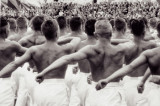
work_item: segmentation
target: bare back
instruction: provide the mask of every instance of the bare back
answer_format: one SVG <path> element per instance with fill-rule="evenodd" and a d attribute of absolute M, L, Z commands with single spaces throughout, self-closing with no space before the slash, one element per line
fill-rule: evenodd
<path fill-rule="evenodd" d="M 160 75 L 160 47 L 153 49 L 149 51 L 146 55 L 147 57 L 147 61 L 152 74 L 155 75 Z"/>
<path fill-rule="evenodd" d="M 133 42 L 132 47 L 130 47 L 130 48 L 126 53 L 125 57 L 125 61 L 127 65 L 129 64 L 140 55 L 143 51 L 154 48 L 155 46 L 155 44 L 148 41 L 149 42 L 145 41 L 141 41 L 141 42 L 137 44 Z M 143 76 L 148 66 L 149 65 L 145 64 L 141 66 L 137 69 L 135 69 L 137 70 L 129 74 L 129 76 L 135 77 L 142 76 Z"/>
<path fill-rule="evenodd" d="M 90 65 L 87 59 L 79 61 L 78 60 L 78 64 L 81 72 L 88 73 L 90 73 L 91 72 Z M 93 40 L 85 40 L 81 42 L 78 49 L 80 49 L 86 46 L 87 45 L 92 45 L 96 44 L 96 40 L 95 39 Z"/>
<path fill-rule="evenodd" d="M 42 35 L 37 35 L 31 34 L 33 35 L 30 35 L 26 37 L 25 37 L 18 42 L 23 46 L 28 48 L 35 45 L 39 45 L 45 43 L 46 40 L 44 36 Z"/>
<path fill-rule="evenodd" d="M 43 69 L 45 69 L 47 67 L 56 60 L 61 57 L 70 53 L 71 50 L 70 49 L 66 49 L 68 48 L 64 45 L 62 46 L 56 45 L 52 45 L 48 46 L 48 44 L 46 47 L 46 44 L 44 44 L 34 47 L 34 52 L 32 56 L 32 60 L 33 60 L 37 68 L 39 74 Z M 46 74 L 44 78 L 48 79 L 49 78 L 64 78 L 67 66 L 68 65 L 64 66 L 56 70 L 55 71 L 48 74 Z"/>
<path fill-rule="evenodd" d="M 122 47 L 110 45 L 109 47 L 104 47 L 104 48 L 97 46 L 98 47 L 94 47 L 94 51 L 96 52 L 96 56 L 92 57 L 88 59 L 91 67 L 92 76 L 93 80 L 97 82 L 98 81 L 102 79 L 105 79 L 106 78 L 122 67 L 124 59 L 124 54 L 123 49 L 120 48 Z M 117 81 L 119 81 L 119 79 L 114 80 Z"/>
<path fill-rule="evenodd" d="M 76 33 L 72 32 L 74 33 L 70 33 L 67 35 L 63 37 L 79 37 L 82 41 L 87 39 L 87 35 L 83 32 L 81 33 Z"/>
<path fill-rule="evenodd" d="M 3 41 L 5 42 L 1 42 L 0 45 L 0 70 L 1 70 L 8 64 L 13 61 L 14 61 L 16 55 L 19 50 L 18 51 L 18 47 L 14 42 L 10 41 Z M 8 77 L 11 76 L 9 74 L 5 76 L 7 77 L 8 75 Z"/>

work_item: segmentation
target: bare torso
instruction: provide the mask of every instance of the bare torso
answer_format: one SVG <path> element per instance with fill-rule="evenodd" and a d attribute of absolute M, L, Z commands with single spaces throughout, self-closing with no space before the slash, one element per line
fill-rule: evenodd
<path fill-rule="evenodd" d="M 153 51 L 151 51 L 146 55 L 147 57 L 147 61 L 152 74 L 155 75 L 160 75 L 160 47 L 156 48 L 151 50 Z"/>
<path fill-rule="evenodd" d="M 43 35 L 39 35 L 31 34 L 33 35 L 28 35 L 30 36 L 25 37 L 18 42 L 23 46 L 28 48 L 35 45 L 39 45 L 45 43 L 46 40 L 44 36 Z"/>
<path fill-rule="evenodd" d="M 70 53 L 72 51 L 69 49 L 67 49 L 66 45 L 61 46 L 57 45 L 46 45 L 46 43 L 43 44 L 35 47 L 34 48 L 34 52 L 32 58 L 33 62 L 34 60 L 35 65 L 37 68 L 38 73 L 39 73 L 44 69 L 50 65 L 52 63 L 59 58 Z M 56 78 L 64 78 L 67 66 L 68 65 L 61 67 L 53 72 L 51 72 L 45 75 L 44 77 L 45 79 Z"/>
<path fill-rule="evenodd" d="M 0 42 L 0 70 L 1 70 L 8 64 L 13 61 L 14 61 L 17 51 L 18 53 L 18 48 L 14 42 L 10 41 L 2 41 L 4 42 Z M 11 73 L 7 73 L 9 74 L 5 75 L 5 77 L 9 77 Z"/>
<path fill-rule="evenodd" d="M 79 37 L 82 41 L 87 39 L 87 35 L 83 32 L 77 33 L 74 32 L 70 33 L 67 35 L 63 37 Z"/>
<path fill-rule="evenodd" d="M 103 47 L 99 45 L 95 45 L 97 46 L 93 46 L 95 47 L 93 48 L 96 53 L 96 56 L 92 57 L 91 57 L 88 59 L 91 67 L 91 70 L 93 81 L 97 81 L 96 82 L 102 79 L 104 79 L 111 75 L 112 74 L 120 68 L 122 67 L 124 59 L 124 54 L 123 50 L 120 46 L 116 46 L 110 45 L 106 47 Z M 115 79 L 117 80 L 113 80 L 115 81 L 119 81 L 119 79 Z"/>
<path fill-rule="evenodd" d="M 79 61 L 78 60 L 78 64 L 81 72 L 86 73 L 90 73 L 91 72 L 90 65 L 87 59 Z M 81 42 L 78 49 L 80 49 L 86 46 L 87 45 L 92 45 L 96 44 L 96 40 L 93 38 L 90 40 L 88 40 L 88 39 Z"/>
<path fill-rule="evenodd" d="M 126 53 L 125 57 L 125 61 L 127 65 L 129 64 L 140 55 L 143 51 L 154 48 L 155 46 L 155 44 L 148 41 L 149 42 L 144 41 L 140 41 L 139 43 L 130 42 L 133 43 L 130 45 L 132 45 L 128 51 Z M 148 66 L 149 65 L 145 64 L 141 66 L 137 69 L 135 70 L 137 71 L 133 71 L 133 72 L 129 74 L 129 76 L 134 77 L 143 76 L 145 72 L 148 67 Z"/>

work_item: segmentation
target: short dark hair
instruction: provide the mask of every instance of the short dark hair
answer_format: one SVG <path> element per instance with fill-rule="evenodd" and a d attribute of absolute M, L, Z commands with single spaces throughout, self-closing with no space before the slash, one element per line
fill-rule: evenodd
<path fill-rule="evenodd" d="M 155 18 L 151 18 L 150 21 L 150 25 L 152 28 L 156 28 L 157 22 L 156 18 L 154 17 Z"/>
<path fill-rule="evenodd" d="M 44 16 L 37 16 L 33 17 L 33 18 L 31 23 L 33 27 L 33 30 L 37 31 L 41 31 L 41 26 L 44 21 Z"/>
<path fill-rule="evenodd" d="M 12 19 L 9 19 L 10 30 L 15 31 L 16 31 L 17 26 L 16 21 L 14 18 L 10 18 Z"/>
<path fill-rule="evenodd" d="M 143 20 L 132 19 L 130 23 L 131 25 L 131 29 L 132 33 L 136 36 L 140 36 L 145 33 L 145 25 L 143 21 Z"/>
<path fill-rule="evenodd" d="M 85 26 L 85 30 L 86 34 L 90 36 L 90 35 L 94 35 L 95 30 L 95 26 L 96 20 L 94 19 L 90 19 L 86 22 Z"/>
<path fill-rule="evenodd" d="M 122 18 L 118 18 L 116 19 L 114 25 L 115 23 L 115 29 L 118 31 L 126 30 L 126 23 L 124 19 Z"/>
<path fill-rule="evenodd" d="M 0 17 L 0 37 L 5 38 L 9 37 L 8 36 L 7 30 L 6 26 L 8 25 L 7 19 L 4 17 Z"/>
<path fill-rule="evenodd" d="M 42 25 L 41 29 L 47 40 L 55 40 L 57 38 L 58 34 L 58 24 L 56 20 L 49 20 L 45 21 Z"/>
<path fill-rule="evenodd" d="M 20 30 L 21 29 L 27 28 L 27 18 L 23 17 L 18 17 L 16 21 L 17 21 L 17 26 Z"/>
<path fill-rule="evenodd" d="M 156 29 L 158 29 L 156 30 L 160 32 L 160 22 L 158 22 L 157 25 Z"/>
<path fill-rule="evenodd" d="M 63 16 L 59 16 L 57 19 L 58 25 L 59 23 L 59 28 L 62 29 L 66 28 L 66 26 L 67 22 L 65 17 Z"/>
<path fill-rule="evenodd" d="M 82 24 L 82 19 L 79 17 L 73 17 L 72 19 L 71 17 L 70 23 L 70 27 L 72 31 L 76 31 L 79 30 Z"/>
<path fill-rule="evenodd" d="M 114 19 L 112 19 L 111 18 L 110 23 L 112 26 L 113 29 L 115 25 Z"/>

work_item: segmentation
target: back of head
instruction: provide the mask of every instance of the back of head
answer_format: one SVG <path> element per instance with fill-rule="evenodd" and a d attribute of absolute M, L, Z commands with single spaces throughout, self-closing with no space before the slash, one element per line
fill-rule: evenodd
<path fill-rule="evenodd" d="M 71 17 L 70 23 L 70 27 L 72 31 L 77 31 L 81 29 L 82 21 L 83 20 L 79 17 L 73 17 L 72 19 Z"/>
<path fill-rule="evenodd" d="M 115 22 L 113 18 L 112 20 L 111 18 L 110 23 L 112 26 L 113 29 L 115 25 Z"/>
<path fill-rule="evenodd" d="M 96 20 L 94 19 L 90 19 L 86 22 L 85 27 L 85 31 L 88 36 L 93 36 L 95 31 L 95 26 Z"/>
<path fill-rule="evenodd" d="M 139 37 L 143 35 L 144 35 L 145 31 L 145 25 L 143 21 L 143 20 L 132 19 L 130 22 L 131 30 L 131 32 L 135 35 L 133 36 L 138 36 Z"/>
<path fill-rule="evenodd" d="M 145 24 L 146 28 L 149 28 L 147 19 L 144 17 L 139 19 L 143 20 L 144 24 Z"/>
<path fill-rule="evenodd" d="M 157 28 L 157 30 L 160 35 L 160 22 L 158 22 L 157 25 L 156 30 Z"/>
<path fill-rule="evenodd" d="M 58 32 L 59 30 L 58 24 L 56 20 L 48 20 L 43 23 L 41 28 L 42 32 L 45 36 L 47 40 L 56 40 L 58 36 Z"/>
<path fill-rule="evenodd" d="M 7 19 L 4 17 L 0 17 L 0 37 L 5 39 L 6 37 L 7 39 L 9 31 Z"/>
<path fill-rule="evenodd" d="M 34 31 L 41 31 L 41 26 L 42 24 L 45 20 L 44 16 L 37 16 L 33 17 L 33 18 L 31 22 L 31 26 Z"/>
<path fill-rule="evenodd" d="M 156 18 L 151 18 L 150 21 L 150 25 L 152 28 L 156 28 L 157 22 Z"/>
<path fill-rule="evenodd" d="M 58 25 L 59 23 L 59 28 L 61 29 L 65 29 L 67 24 L 66 18 L 63 16 L 59 16 L 57 19 Z"/>
<path fill-rule="evenodd" d="M 26 29 L 27 29 L 28 24 L 27 20 L 28 19 L 24 17 L 21 17 L 17 18 L 16 22 L 17 20 L 17 28 L 21 30 Z"/>
<path fill-rule="evenodd" d="M 97 34 L 102 37 L 105 38 L 110 39 L 112 35 L 112 27 L 109 21 L 105 19 L 101 19 L 103 20 L 97 20 L 95 24 L 95 32 L 96 36 Z"/>
<path fill-rule="evenodd" d="M 123 31 L 125 32 L 126 30 L 126 24 L 124 19 L 122 18 L 117 18 L 115 21 L 115 30 L 120 31 L 118 32 Z"/>
<path fill-rule="evenodd" d="M 9 19 L 10 30 L 16 32 L 17 24 L 16 25 L 16 20 L 14 18 L 10 18 L 12 19 Z"/>

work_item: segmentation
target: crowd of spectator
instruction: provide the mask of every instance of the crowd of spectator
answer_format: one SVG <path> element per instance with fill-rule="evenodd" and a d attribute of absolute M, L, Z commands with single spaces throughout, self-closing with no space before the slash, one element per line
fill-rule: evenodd
<path fill-rule="evenodd" d="M 20 11 L 14 10 L 11 8 L 6 7 L 2 6 L 1 9 L 1 15 L 4 16 L 15 18 L 19 16 L 24 16 L 30 19 L 34 16 L 37 15 L 43 15 L 41 14 L 49 15 L 54 18 L 60 15 L 60 16 L 71 17 L 78 15 L 80 15 L 86 18 L 95 17 L 93 18 L 98 18 L 103 17 L 111 19 L 117 17 L 129 18 L 130 19 L 132 18 L 145 17 L 148 19 L 155 17 L 160 17 L 160 8 L 157 3 L 147 2 L 112 2 L 114 3 L 107 2 L 103 2 L 99 4 L 94 3 L 90 3 L 83 5 L 72 3 L 66 4 L 68 3 L 58 2 L 53 2 L 55 3 L 46 4 L 40 7 L 29 6 L 29 7 L 21 7 Z"/>

